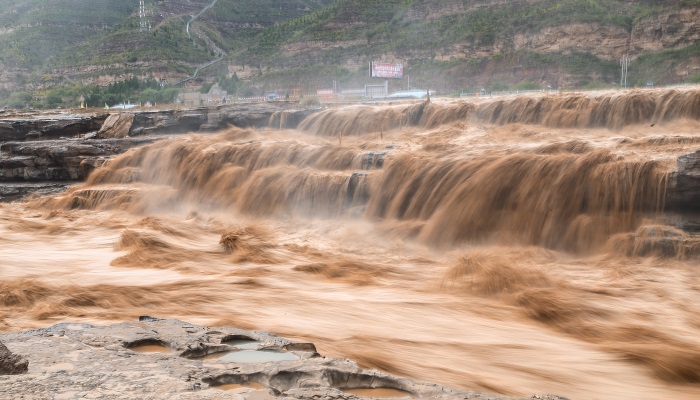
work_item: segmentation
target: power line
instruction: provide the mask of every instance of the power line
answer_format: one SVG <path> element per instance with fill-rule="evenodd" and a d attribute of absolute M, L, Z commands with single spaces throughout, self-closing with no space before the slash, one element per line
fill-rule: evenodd
<path fill-rule="evenodd" d="M 148 20 L 147 20 L 145 8 L 145 2 L 144 0 L 140 0 L 139 8 L 140 26 L 140 31 L 143 32 L 147 30 L 150 30 L 150 24 Z"/>

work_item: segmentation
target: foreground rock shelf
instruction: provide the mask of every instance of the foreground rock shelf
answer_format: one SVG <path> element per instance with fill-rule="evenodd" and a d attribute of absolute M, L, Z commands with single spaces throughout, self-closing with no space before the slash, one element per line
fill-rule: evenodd
<path fill-rule="evenodd" d="M 73 323 L 62 323 L 45 329 L 0 335 L 0 340 L 18 357 L 26 358 L 29 363 L 28 372 L 15 375 L 0 375 L 1 394 L 10 398 L 37 399 L 239 399 L 244 400 L 284 398 L 305 399 L 365 399 L 367 395 L 385 398 L 453 399 L 499 399 L 503 398 L 464 390 L 458 390 L 396 377 L 377 371 L 364 370 L 351 360 L 326 358 L 317 353 L 314 344 L 292 342 L 269 333 L 222 327 L 203 327 L 181 321 L 141 317 L 140 321 L 123 323 L 102 327 Z M 564 399 L 556 396 L 537 396 L 543 399 Z"/>

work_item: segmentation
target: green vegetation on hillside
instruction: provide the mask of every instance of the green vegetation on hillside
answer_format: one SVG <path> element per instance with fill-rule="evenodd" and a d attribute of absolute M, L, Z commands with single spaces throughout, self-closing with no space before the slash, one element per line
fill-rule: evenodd
<path fill-rule="evenodd" d="M 103 32 L 122 22 L 138 8 L 138 0 L 92 0 L 88 2 L 81 0 L 45 0 L 41 1 L 17 0 L 0 0 L 0 27 L 7 29 L 7 33 L 0 36 L 0 61 L 7 65 L 26 67 L 35 70 L 45 66 L 48 59 L 63 51 L 69 46 L 79 43 L 92 36 L 100 36 Z"/>
<path fill-rule="evenodd" d="M 585 87 L 613 84 L 619 77 L 618 63 L 609 56 L 601 58 L 576 45 L 575 38 L 559 49 L 539 50 L 521 42 L 514 44 L 514 37 L 531 38 L 548 28 L 576 24 L 599 24 L 629 35 L 640 21 L 649 21 L 659 14 L 683 8 L 700 8 L 700 0 L 518 0 L 505 2 L 494 0 L 220 0 L 193 22 L 191 39 L 183 29 L 190 17 L 209 4 L 211 0 L 164 1 L 145 0 L 152 25 L 151 31 L 139 32 L 138 0 L 0 0 L 0 66 L 15 70 L 4 78 L 14 76 L 19 84 L 28 87 L 74 86 L 82 79 L 109 75 L 146 77 L 152 74 L 175 76 L 173 82 L 217 57 L 219 53 L 198 36 L 202 32 L 227 54 L 227 63 L 257 70 L 246 82 L 235 82 L 236 90 L 257 91 L 286 88 L 327 88 L 333 80 L 346 87 L 368 84 L 366 67 L 369 60 L 400 61 L 416 85 L 451 91 L 500 83 L 512 88 L 530 84 L 548 85 L 565 76 L 566 85 Z M 658 83 L 679 81 L 677 66 L 699 56 L 695 45 L 633 55 L 630 77 L 638 85 L 650 80 Z M 214 83 L 224 71 L 220 68 L 209 68 L 199 74 L 205 83 Z M 404 88 L 404 81 L 391 81 L 391 89 Z"/>
<path fill-rule="evenodd" d="M 262 84 L 287 80 L 291 83 L 313 80 L 330 65 L 342 66 L 348 63 L 363 65 L 387 56 L 404 61 L 405 72 L 424 84 L 455 89 L 465 84 L 458 79 L 488 72 L 495 79 L 508 79 L 514 84 L 534 77 L 518 78 L 518 74 L 534 74 L 540 69 L 545 82 L 547 76 L 566 74 L 577 77 L 573 84 L 580 87 L 614 84 L 619 74 L 617 62 L 605 60 L 576 48 L 563 48 L 558 52 L 537 53 L 531 50 L 516 50 L 511 39 L 517 34 L 527 36 L 539 33 L 546 28 L 578 23 L 588 23 L 614 27 L 630 32 L 638 21 L 672 9 L 700 7 L 699 0 L 658 1 L 654 0 L 625 1 L 621 0 L 556 0 L 493 2 L 469 0 L 388 0 L 384 1 L 344 0 L 283 24 L 272 27 L 260 33 L 233 54 L 233 58 L 261 68 L 263 75 L 255 78 Z M 652 79 L 660 82 L 668 78 L 670 66 L 696 56 L 695 45 L 685 49 L 668 50 L 657 54 L 646 53 L 639 56 L 639 67 L 645 70 L 639 80 Z M 359 72 L 334 73 L 334 79 L 352 79 L 359 83 L 364 73 L 361 67 Z M 440 61 L 439 54 L 456 54 L 455 61 Z M 315 71 L 306 77 L 300 77 L 300 70 Z M 664 62 L 645 61 L 663 57 Z M 305 46 L 308 42 L 317 44 L 311 47 Z M 291 53 L 289 48 L 300 49 Z M 485 58 L 483 53 L 493 53 Z"/>
<path fill-rule="evenodd" d="M 82 65 L 122 63 L 142 61 L 164 61 L 173 62 L 182 61 L 192 63 L 213 58 L 214 54 L 204 46 L 189 39 L 182 28 L 185 23 L 184 18 L 178 18 L 165 21 L 150 31 L 140 33 L 135 23 L 124 29 L 115 30 L 106 35 L 89 40 L 77 46 L 70 48 L 64 53 L 55 57 L 54 64 L 61 67 Z M 105 42 L 110 43 L 109 47 L 100 44 Z"/>
<path fill-rule="evenodd" d="M 644 86 L 648 81 L 657 82 L 663 82 L 664 77 L 683 61 L 693 57 L 700 60 L 700 42 L 697 42 L 692 45 L 681 49 L 669 49 L 654 53 L 644 54 L 632 62 L 628 68 L 629 81 L 633 85 Z M 686 83 L 698 83 L 691 80 L 692 75 L 686 74 Z"/>
<path fill-rule="evenodd" d="M 32 92 L 16 92 L 6 97 L 0 98 L 0 106 L 18 109 L 25 108 L 33 108 L 37 109 L 48 108 L 79 108 L 81 97 L 85 99 L 85 104 L 89 107 L 102 107 L 106 105 L 112 105 L 129 102 L 135 104 L 150 102 L 155 103 L 172 103 L 181 89 L 170 87 L 162 88 L 159 82 L 152 78 L 140 81 L 137 77 L 117 82 L 103 88 L 95 86 L 71 85 L 58 87 L 46 91 Z"/>
<path fill-rule="evenodd" d="M 26 72 L 17 74 L 16 83 L 23 84 L 28 83 L 44 85 L 65 84 L 65 79 L 56 75 L 55 69 L 98 65 L 88 71 L 71 72 L 84 77 L 110 73 L 123 74 L 136 68 L 139 76 L 153 71 L 191 74 L 197 66 L 212 60 L 217 55 L 196 34 L 190 38 L 185 31 L 185 26 L 191 15 L 204 8 L 212 0 L 190 0 L 182 2 L 168 2 L 160 0 L 146 0 L 148 19 L 152 26 L 149 32 L 141 32 L 139 28 L 138 0 L 0 0 L 0 65 Z M 333 1 L 331 0 L 219 0 L 215 6 L 203 14 L 193 25 L 205 31 L 209 37 L 223 49 L 235 48 L 243 43 L 240 38 L 250 38 L 266 28 L 306 14 Z"/>

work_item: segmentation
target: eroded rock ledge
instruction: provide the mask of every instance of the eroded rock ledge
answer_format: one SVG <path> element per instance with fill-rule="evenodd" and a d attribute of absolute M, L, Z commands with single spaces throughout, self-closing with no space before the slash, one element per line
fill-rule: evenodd
<path fill-rule="evenodd" d="M 109 138 L 129 136 L 175 134 L 202 131 L 215 131 L 231 126 L 244 128 L 251 127 L 266 127 L 271 124 L 276 128 L 293 128 L 307 116 L 319 110 L 315 108 L 289 109 L 285 107 L 265 104 L 253 105 L 227 105 L 216 107 L 203 107 L 187 109 L 167 109 L 99 112 L 90 114 L 76 114 L 69 112 L 59 113 L 55 112 L 27 112 L 8 115 L 0 115 L 0 141 L 49 140 L 63 138 L 79 138 L 94 132 L 114 128 L 122 134 L 106 133 L 99 138 Z"/>
<path fill-rule="evenodd" d="M 120 154 L 132 148 L 169 138 L 165 136 L 150 136 L 148 137 L 94 140 L 84 139 L 66 139 L 46 141 L 16 142 L 11 142 L 0 144 L 0 182 L 11 182 L 26 181 L 30 182 L 83 180 L 94 168 L 99 166 L 115 155 Z"/>
<path fill-rule="evenodd" d="M 314 344 L 292 342 L 269 333 L 222 327 L 203 327 L 181 321 L 141 317 L 139 322 L 130 322 L 101 327 L 84 324 L 63 323 L 45 329 L 0 335 L 0 339 L 13 351 L 29 359 L 28 373 L 20 375 L 0 375 L 0 386 L 7 398 L 52 399 L 238 399 L 242 400 L 286 398 L 303 399 L 343 399 L 350 400 L 371 398 L 347 392 L 351 389 L 392 389 L 397 395 L 423 399 L 499 399 L 503 398 L 464 390 L 458 390 L 396 377 L 377 371 L 363 370 L 352 360 L 327 358 L 317 353 Z M 556 396 L 537 396 L 543 399 L 564 399 Z M 263 362 L 266 357 L 279 360 Z"/>
<path fill-rule="evenodd" d="M 110 113 L 76 114 L 69 112 L 26 112 L 0 115 L 0 201 L 11 201 L 33 193 L 48 194 L 63 190 L 72 182 L 84 180 L 91 171 L 112 157 L 133 148 L 159 140 L 168 139 L 180 133 L 217 131 L 230 126 L 251 127 L 294 128 L 306 116 L 319 110 L 315 108 L 289 109 L 282 106 L 260 104 L 256 105 L 231 105 L 182 109 L 115 111 Z"/>

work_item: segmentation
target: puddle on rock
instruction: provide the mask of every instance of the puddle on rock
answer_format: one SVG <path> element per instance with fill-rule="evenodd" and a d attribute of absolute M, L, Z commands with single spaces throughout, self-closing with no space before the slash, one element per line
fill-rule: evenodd
<path fill-rule="evenodd" d="M 390 388 L 355 388 L 353 389 L 342 389 L 342 391 L 346 393 L 358 395 L 366 397 L 377 398 L 399 398 L 414 397 L 411 393 L 404 391 L 396 389 Z"/>
<path fill-rule="evenodd" d="M 262 342 L 257 340 L 237 339 L 232 340 L 223 342 L 224 344 L 232 346 L 236 348 L 243 349 L 253 349 L 257 347 Z"/>
<path fill-rule="evenodd" d="M 227 362 L 248 363 L 262 363 L 280 361 L 286 361 L 299 360 L 298 356 L 292 353 L 278 352 L 271 351 L 243 350 L 243 351 L 223 353 L 219 353 L 220 357 L 216 357 L 218 360 Z"/>
<path fill-rule="evenodd" d="M 170 353 L 171 351 L 170 349 L 164 346 L 155 344 L 148 345 L 143 345 L 132 347 L 128 349 L 138 353 L 146 353 L 144 354 L 153 353 Z"/>
<path fill-rule="evenodd" d="M 269 394 L 269 391 L 265 390 L 257 390 L 252 392 L 248 392 L 246 395 L 246 400 L 276 400 L 279 398 L 277 397 Z"/>
<path fill-rule="evenodd" d="M 250 383 L 242 384 L 227 384 L 223 385 L 213 386 L 213 388 L 221 390 L 232 390 L 244 388 L 257 389 L 262 389 L 265 387 L 264 386 L 256 382 L 248 382 Z"/>

